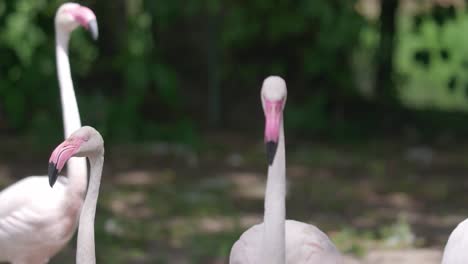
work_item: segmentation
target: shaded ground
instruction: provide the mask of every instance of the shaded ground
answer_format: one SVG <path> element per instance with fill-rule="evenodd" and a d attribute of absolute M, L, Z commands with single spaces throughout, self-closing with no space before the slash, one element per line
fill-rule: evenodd
<path fill-rule="evenodd" d="M 372 141 L 365 144 L 342 145 L 301 142 L 288 143 L 288 217 L 315 224 L 328 233 L 343 253 L 347 253 L 348 263 L 440 263 L 440 252 L 451 231 L 468 213 L 464 206 L 468 180 L 464 173 L 468 170 L 467 149 L 464 145 L 412 146 L 395 141 Z M 208 145 L 198 152 L 179 145 L 151 143 L 135 146 L 108 147 L 96 222 L 98 263 L 225 263 L 232 244 L 246 228 L 262 220 L 263 192 L 266 174 L 262 141 L 248 141 L 228 135 L 210 136 Z M 26 143 L 15 140 L 1 141 L 0 158 L 0 186 L 4 186 L 24 176 L 46 172 L 49 152 L 28 153 L 27 157 L 17 149 L 32 149 Z M 67 249 L 54 259 L 51 263 L 74 263 L 74 241 Z"/>

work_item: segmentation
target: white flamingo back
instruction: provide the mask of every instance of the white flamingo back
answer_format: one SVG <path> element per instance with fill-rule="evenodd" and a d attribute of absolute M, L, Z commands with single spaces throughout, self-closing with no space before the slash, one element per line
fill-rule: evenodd
<path fill-rule="evenodd" d="M 341 257 L 337 249 L 329 239 L 327 235 L 314 226 L 293 220 L 286 220 L 285 226 L 286 236 L 286 264 L 342 264 Z M 239 239 L 232 248 L 230 256 L 230 264 L 252 264 L 261 263 L 261 254 L 263 231 L 263 224 L 258 224 L 253 226 L 243 233 Z"/>
<path fill-rule="evenodd" d="M 463 264 L 468 263 L 468 218 L 459 224 L 454 230 L 451 234 L 449 238 L 443 254 L 442 264 Z"/>
<path fill-rule="evenodd" d="M 31 176 L 16 183 L 0 193 L 0 200 L 2 203 L 0 209 L 0 248 L 3 250 L 0 253 L 0 261 L 10 261 L 15 264 L 19 263 L 36 264 L 47 263 L 49 257 L 55 255 L 71 237 L 76 229 L 79 209 L 82 204 L 82 199 L 66 199 L 66 178 L 62 177 L 60 184 L 57 184 L 57 188 L 51 189 L 48 182 L 47 178 L 40 176 Z M 66 202 L 68 211 L 59 210 Z M 52 204 L 48 201 L 58 201 Z"/>

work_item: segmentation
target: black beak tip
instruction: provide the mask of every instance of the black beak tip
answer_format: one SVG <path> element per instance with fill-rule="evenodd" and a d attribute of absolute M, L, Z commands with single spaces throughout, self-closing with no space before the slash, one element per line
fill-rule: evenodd
<path fill-rule="evenodd" d="M 48 170 L 49 184 L 52 188 L 55 183 L 57 179 L 58 175 L 58 171 L 54 163 L 50 162 L 48 168 Z"/>
<path fill-rule="evenodd" d="M 99 35 L 98 24 L 97 25 L 97 20 L 91 20 L 88 24 L 88 29 L 93 39 L 93 40 L 97 40 Z"/>
<path fill-rule="evenodd" d="M 273 162 L 276 154 L 277 146 L 278 146 L 277 142 L 272 141 L 268 141 L 267 143 L 266 141 L 266 148 L 267 160 L 269 165 L 272 165 Z"/>

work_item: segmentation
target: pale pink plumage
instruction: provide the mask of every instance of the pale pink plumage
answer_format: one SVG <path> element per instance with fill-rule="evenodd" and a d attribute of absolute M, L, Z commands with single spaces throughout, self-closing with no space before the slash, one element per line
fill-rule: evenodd
<path fill-rule="evenodd" d="M 15 264 L 38 264 L 47 263 L 49 259 L 57 253 L 68 241 L 72 236 L 77 225 L 78 216 L 79 210 L 82 204 L 80 197 L 68 197 L 68 201 L 64 200 L 67 193 L 67 178 L 61 178 L 61 180 L 54 190 L 50 188 L 47 178 L 42 176 L 31 176 L 15 183 L 0 193 L 0 261 L 9 261 Z M 65 207 L 68 210 L 60 210 Z"/>
<path fill-rule="evenodd" d="M 314 264 L 318 263 L 329 264 L 334 264 L 341 263 L 341 258 L 338 251 L 326 234 L 316 227 L 312 225 L 293 220 L 285 220 L 285 227 L 286 263 L 303 264 Z M 264 228 L 263 224 L 258 224 L 253 226 L 243 233 L 239 239 L 232 248 L 229 264 L 247 264 L 262 263 L 259 251 L 262 247 L 262 237 Z"/>

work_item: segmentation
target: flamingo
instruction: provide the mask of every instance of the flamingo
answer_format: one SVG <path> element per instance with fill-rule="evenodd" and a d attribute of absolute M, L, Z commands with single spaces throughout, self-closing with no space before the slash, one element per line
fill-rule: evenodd
<path fill-rule="evenodd" d="M 77 264 L 96 264 L 94 234 L 94 223 L 96 207 L 98 197 L 104 159 L 104 142 L 100 133 L 93 128 L 88 126 L 84 126 L 76 131 L 53 151 L 49 160 L 48 177 L 49 175 L 49 183 L 51 187 L 55 184 L 59 173 L 62 169 L 67 161 L 72 157 L 88 157 L 90 165 L 90 180 L 85 200 L 81 212 L 78 230 L 76 261 Z"/>
<path fill-rule="evenodd" d="M 285 160 L 285 144 L 283 124 L 283 111 L 285 106 L 287 94 L 286 83 L 280 76 L 270 76 L 264 80 L 261 91 L 261 101 L 265 116 L 265 138 L 268 167 L 268 172 L 265 199 L 264 222 L 256 225 L 245 231 L 232 247 L 230 255 L 230 264 L 256 264 L 260 263 L 277 264 L 299 264 L 334 264 L 343 263 L 340 254 L 327 235 L 315 226 L 293 220 L 285 220 L 285 197 L 286 193 Z"/>
<path fill-rule="evenodd" d="M 54 189 L 49 188 L 47 177 L 41 176 L 31 176 L 19 181 L 0 192 L 0 262 L 5 261 L 15 264 L 40 264 L 47 263 L 51 257 L 61 250 L 72 237 L 76 229 L 78 218 L 87 184 L 87 167 L 85 158 L 75 158 L 68 163 L 68 178 L 61 178 Z M 68 55 L 68 42 L 72 31 L 80 25 L 88 29 L 95 40 L 99 36 L 95 14 L 88 8 L 74 3 L 65 3 L 58 10 L 55 17 L 56 45 L 56 54 L 58 77 L 60 86 L 65 136 L 69 136 L 73 131 L 81 127 L 81 123 L 71 77 Z"/>
<path fill-rule="evenodd" d="M 453 231 L 449 237 L 448 241 L 445 247 L 443 254 L 442 264 L 463 264 L 468 263 L 468 219 L 463 220 Z"/>

